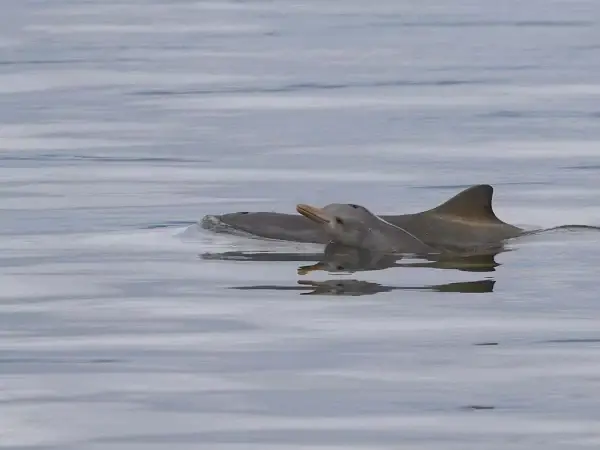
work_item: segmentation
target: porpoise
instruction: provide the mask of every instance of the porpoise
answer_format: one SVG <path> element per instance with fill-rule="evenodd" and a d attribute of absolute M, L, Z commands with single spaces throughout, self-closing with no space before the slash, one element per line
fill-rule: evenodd
<path fill-rule="evenodd" d="M 495 214 L 492 207 L 493 189 L 491 185 L 483 184 L 469 187 L 436 207 L 418 213 L 394 215 L 376 215 L 381 219 L 400 228 L 426 246 L 437 247 L 446 245 L 455 246 L 470 246 L 497 243 L 526 233 L 523 229 L 501 221 Z M 207 215 L 202 220 L 202 227 L 218 232 L 239 232 L 255 237 L 301 242 L 328 243 L 331 238 L 324 228 L 314 221 L 300 215 L 271 212 L 238 212 L 219 215 Z"/>

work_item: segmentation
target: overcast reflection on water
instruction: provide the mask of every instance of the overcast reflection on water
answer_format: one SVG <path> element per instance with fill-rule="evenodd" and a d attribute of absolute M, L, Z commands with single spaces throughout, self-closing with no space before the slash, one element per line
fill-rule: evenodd
<path fill-rule="evenodd" d="M 600 236 L 594 229 L 560 229 L 508 241 L 506 250 L 488 258 L 446 261 L 329 252 L 321 245 L 259 240 L 207 231 L 198 222 L 206 215 L 237 211 L 294 212 L 295 204 L 357 203 L 381 214 L 414 212 L 433 207 L 468 186 L 485 182 L 495 186 L 494 208 L 500 219 L 530 229 L 569 224 L 600 225 L 599 184 L 600 4 L 594 1 L 422 2 L 230 1 L 12 1 L 3 3 L 0 28 L 0 448 L 41 450 L 230 449 L 552 449 L 597 448 L 600 444 L 600 411 L 596 397 L 600 357 L 600 309 L 597 296 Z"/>

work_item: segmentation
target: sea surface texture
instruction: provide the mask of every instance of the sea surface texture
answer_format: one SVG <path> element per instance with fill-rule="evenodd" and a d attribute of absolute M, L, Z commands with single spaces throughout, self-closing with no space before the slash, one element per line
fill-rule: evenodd
<path fill-rule="evenodd" d="M 414 212 L 433 207 L 473 183 L 494 185 L 494 210 L 502 220 L 530 229 L 572 224 L 600 226 L 600 2 L 593 0 L 384 0 L 378 1 L 2 0 L 0 11 L 0 449 L 31 450 L 543 450 L 600 449 L 600 232 L 591 228 L 562 228 L 509 241 L 493 271 L 458 270 L 424 264 L 350 273 L 298 272 L 298 267 L 316 263 L 322 245 L 260 240 L 214 232 L 198 225 L 205 215 L 239 211 L 295 212 L 295 204 L 358 203 L 380 214 Z"/>

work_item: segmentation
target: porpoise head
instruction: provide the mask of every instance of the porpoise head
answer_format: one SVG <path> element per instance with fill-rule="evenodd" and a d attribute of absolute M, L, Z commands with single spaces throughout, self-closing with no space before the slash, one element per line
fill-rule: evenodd
<path fill-rule="evenodd" d="M 324 230 L 331 238 L 337 242 L 348 245 L 360 245 L 365 239 L 366 235 L 370 232 L 370 228 L 380 219 L 363 206 L 352 204 L 340 204 L 336 203 L 327 205 L 321 208 L 305 204 L 298 204 L 296 208 L 297 212 L 319 225 L 321 225 Z"/>
<path fill-rule="evenodd" d="M 393 253 L 414 253 L 423 254 L 437 251 L 425 244 L 419 239 L 401 227 L 392 224 L 382 219 L 363 206 L 354 204 L 330 204 L 324 207 L 320 208 L 305 204 L 298 204 L 296 209 L 300 214 L 319 225 L 332 241 L 341 244 L 358 247 L 380 252 Z"/>

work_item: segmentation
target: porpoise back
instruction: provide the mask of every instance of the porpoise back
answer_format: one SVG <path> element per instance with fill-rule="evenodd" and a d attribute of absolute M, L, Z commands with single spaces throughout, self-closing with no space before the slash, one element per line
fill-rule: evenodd
<path fill-rule="evenodd" d="M 419 213 L 395 216 L 391 222 L 412 232 L 424 242 L 437 245 L 478 245 L 496 243 L 522 234 L 524 230 L 499 220 L 492 208 L 493 188 L 489 185 L 477 185 L 464 190 L 437 207 Z"/>

